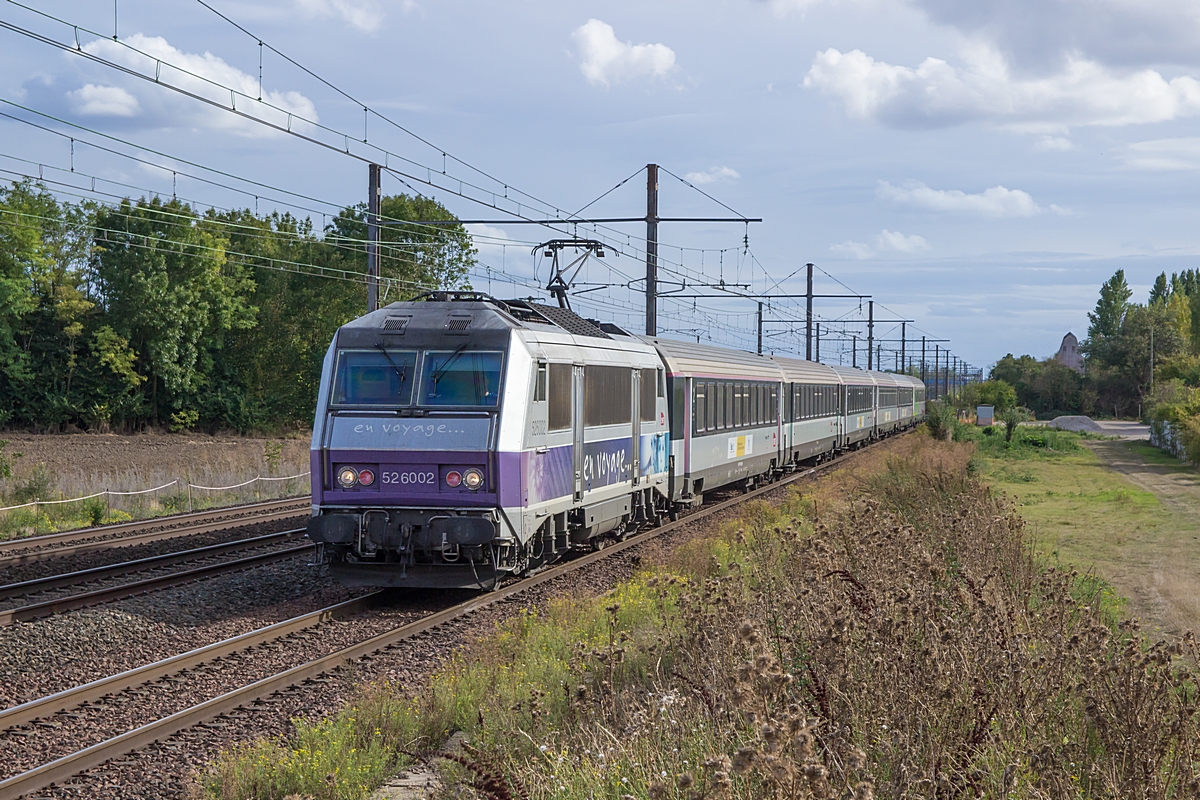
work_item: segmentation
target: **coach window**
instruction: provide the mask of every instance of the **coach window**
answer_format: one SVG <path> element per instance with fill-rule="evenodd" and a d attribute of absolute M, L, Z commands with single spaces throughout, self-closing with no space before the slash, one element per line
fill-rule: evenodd
<path fill-rule="evenodd" d="M 705 431 L 707 407 L 705 391 L 705 385 L 702 383 L 695 383 L 695 390 L 693 410 L 694 414 L 693 421 L 693 432 L 698 433 Z"/>
<path fill-rule="evenodd" d="M 533 401 L 539 402 L 547 400 L 547 384 L 548 380 L 546 363 L 538 361 L 536 374 Z"/>
<path fill-rule="evenodd" d="M 550 363 L 548 371 L 549 419 L 548 423 L 550 431 L 570 429 L 572 423 L 572 397 L 571 386 L 573 367 L 569 364 Z"/>
<path fill-rule="evenodd" d="M 715 385 L 712 381 L 705 384 L 706 388 L 707 408 L 705 422 L 705 429 L 708 431 L 716 430 L 717 424 L 716 420 L 717 416 L 717 398 Z"/>
<path fill-rule="evenodd" d="M 627 423 L 631 422 L 632 369 L 625 367 L 600 366 L 586 366 L 584 378 L 584 418 L 585 426 L 597 426 Z"/>
<path fill-rule="evenodd" d="M 658 394 L 658 370 L 654 368 L 641 369 L 640 380 L 640 419 L 644 422 L 652 422 L 656 420 L 656 401 Z"/>

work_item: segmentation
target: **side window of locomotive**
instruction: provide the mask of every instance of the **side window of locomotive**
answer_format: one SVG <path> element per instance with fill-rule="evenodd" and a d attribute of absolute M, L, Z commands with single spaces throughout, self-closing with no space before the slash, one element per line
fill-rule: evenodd
<path fill-rule="evenodd" d="M 345 350 L 339 352 L 331 401 L 334 406 L 402 406 L 411 404 L 415 374 L 416 351 L 370 350 Z"/>
<path fill-rule="evenodd" d="M 654 368 L 641 369 L 639 390 L 640 394 L 640 421 L 645 422 L 652 422 L 657 420 L 656 407 L 656 400 L 658 396 L 658 370 Z"/>
<path fill-rule="evenodd" d="M 549 383 L 548 391 L 549 401 L 548 428 L 552 431 L 570 429 L 572 422 L 572 401 L 571 384 L 573 367 L 569 364 L 550 363 L 548 371 Z"/>
<path fill-rule="evenodd" d="M 498 405 L 502 357 L 501 352 L 455 350 L 451 351 L 426 351 L 424 362 L 420 403 L 424 405 L 449 406 L 472 406 L 493 407 Z"/>
<path fill-rule="evenodd" d="M 629 367 L 586 366 L 584 378 L 584 418 L 585 426 L 599 426 L 632 422 L 632 371 Z"/>
<path fill-rule="evenodd" d="M 542 402 L 547 400 L 547 385 L 548 381 L 547 366 L 544 362 L 538 362 L 536 372 L 533 401 L 538 402 Z"/>
<path fill-rule="evenodd" d="M 656 368 L 657 376 L 657 397 L 666 399 L 666 384 L 665 371 L 661 368 Z"/>

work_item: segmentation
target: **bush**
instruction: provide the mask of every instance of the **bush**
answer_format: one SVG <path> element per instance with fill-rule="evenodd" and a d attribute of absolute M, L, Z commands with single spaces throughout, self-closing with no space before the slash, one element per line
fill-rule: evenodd
<path fill-rule="evenodd" d="M 926 425 L 930 434 L 935 440 L 946 441 L 950 439 L 953 432 L 956 416 L 954 408 L 944 401 L 928 401 L 926 405 Z"/>
<path fill-rule="evenodd" d="M 996 433 L 995 426 L 990 425 L 983 427 L 982 431 L 983 435 L 988 437 L 992 436 Z"/>

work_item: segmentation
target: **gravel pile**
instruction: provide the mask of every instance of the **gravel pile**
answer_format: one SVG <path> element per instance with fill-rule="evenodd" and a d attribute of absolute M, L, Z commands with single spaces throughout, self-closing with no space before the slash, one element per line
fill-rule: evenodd
<path fill-rule="evenodd" d="M 355 685 L 363 681 L 388 680 L 402 689 L 419 688 L 446 658 L 481 636 L 492 633 L 498 623 L 561 596 L 596 596 L 633 575 L 645 563 L 655 563 L 686 541 L 741 513 L 736 507 L 675 530 L 440 627 L 312 683 L 286 691 L 255 711 L 239 712 L 179 734 L 153 746 L 75 777 L 69 785 L 41 791 L 41 796 L 68 798 L 183 798 L 196 771 L 204 768 L 223 748 L 262 736 L 290 734 L 294 718 L 314 719 L 333 713 L 349 699 Z M 195 703 L 224 687 L 242 684 L 248 675 L 265 675 L 296 663 L 318 651 L 327 652 L 351 640 L 343 638 L 353 630 L 354 641 L 437 608 L 459 602 L 465 595 L 421 593 L 410 598 L 411 605 L 383 614 L 377 612 L 310 632 L 300 645 L 265 647 L 251 658 L 225 659 L 219 674 L 190 677 L 183 692 Z M 63 752 L 59 749 L 69 739 L 76 750 L 84 742 L 97 740 L 86 733 L 101 720 L 143 718 L 141 711 L 117 706 L 143 705 L 156 708 L 179 699 L 180 691 L 153 689 L 133 702 L 115 703 L 105 709 L 89 709 L 77 720 L 64 719 L 64 726 L 35 741 L 3 742 L 0 754 L 26 765 Z M 43 754 L 40 758 L 27 755 L 32 752 Z"/>
<path fill-rule="evenodd" d="M 1087 416 L 1070 415 L 1072 416 L 1058 416 L 1049 423 L 1051 427 L 1061 430 L 1076 432 L 1099 432 L 1102 430 L 1100 425 Z"/>

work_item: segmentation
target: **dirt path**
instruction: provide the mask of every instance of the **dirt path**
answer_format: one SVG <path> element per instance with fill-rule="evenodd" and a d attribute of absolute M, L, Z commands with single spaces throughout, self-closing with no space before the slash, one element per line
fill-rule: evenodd
<path fill-rule="evenodd" d="M 1088 443 L 1104 465 L 1121 475 L 1135 486 L 1154 495 L 1162 505 L 1159 523 L 1141 531 L 1126 551 L 1126 558 L 1112 565 L 1111 581 L 1130 598 L 1132 612 L 1150 627 L 1166 633 L 1179 634 L 1186 630 L 1200 631 L 1200 474 L 1184 465 L 1157 457 L 1145 446 L 1122 441 Z"/>

